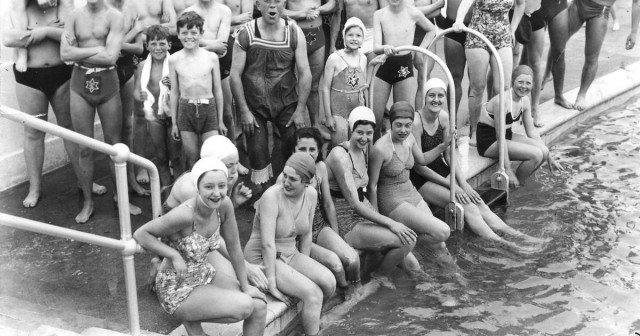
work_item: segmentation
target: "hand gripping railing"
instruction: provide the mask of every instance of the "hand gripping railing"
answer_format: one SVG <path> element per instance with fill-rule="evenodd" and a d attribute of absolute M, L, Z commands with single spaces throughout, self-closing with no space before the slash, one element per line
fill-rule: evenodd
<path fill-rule="evenodd" d="M 456 141 L 455 136 L 451 136 L 450 145 L 450 156 L 449 160 L 450 170 L 450 200 L 445 209 L 445 219 L 452 231 L 457 230 L 462 231 L 464 228 L 464 211 L 462 206 L 456 202 L 455 193 L 455 189 L 456 181 L 455 177 L 456 157 Z M 428 50 L 420 47 L 412 46 L 401 46 L 394 49 L 398 52 L 403 51 L 409 51 L 421 53 L 433 59 L 443 70 L 447 78 L 449 97 L 449 130 L 455 135 L 456 125 L 455 94 L 455 87 L 452 76 L 446 64 L 439 56 Z M 371 83 L 369 97 L 371 103 L 373 100 L 373 80 Z M 379 65 L 375 66 L 372 74 L 375 74 Z"/>
<path fill-rule="evenodd" d="M 504 69 L 502 65 L 501 59 L 497 50 L 489 40 L 482 34 L 477 31 L 463 26 L 462 31 L 475 35 L 483 41 L 488 47 L 491 53 L 496 59 L 496 63 L 498 67 L 499 76 L 498 80 L 499 86 L 499 111 L 498 115 L 499 131 L 498 142 L 499 148 L 498 171 L 491 176 L 491 188 L 493 189 L 505 191 L 507 200 L 508 202 L 509 192 L 509 178 L 506 173 L 505 164 L 505 153 L 506 149 L 505 132 L 506 127 L 504 105 Z M 429 49 L 438 38 L 455 31 L 454 28 L 449 28 L 438 32 L 428 47 Z"/>
<path fill-rule="evenodd" d="M 109 155 L 114 162 L 115 168 L 121 240 L 119 240 L 79 231 L 0 213 L 0 224 L 16 228 L 79 241 L 119 250 L 123 257 L 123 261 L 129 318 L 129 326 L 131 335 L 136 336 L 140 335 L 140 329 L 133 254 L 137 252 L 142 252 L 142 248 L 133 240 L 130 219 L 126 162 L 128 161 L 147 169 L 150 174 L 152 212 L 153 218 L 161 216 L 160 187 L 159 174 L 155 165 L 150 161 L 137 155 L 130 153 L 129 148 L 123 144 L 110 145 L 37 118 L 17 110 L 1 105 L 0 110 L 0 116 L 38 130 L 55 135 L 62 138 L 92 149 Z"/>

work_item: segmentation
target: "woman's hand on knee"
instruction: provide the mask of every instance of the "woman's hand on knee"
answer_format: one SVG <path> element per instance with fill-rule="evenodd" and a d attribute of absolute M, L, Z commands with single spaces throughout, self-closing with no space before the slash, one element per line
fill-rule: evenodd
<path fill-rule="evenodd" d="M 260 290 L 264 292 L 268 292 L 268 281 L 263 271 L 264 267 L 259 265 L 248 263 L 245 263 L 246 267 L 246 272 L 248 280 L 252 285 L 256 287 Z"/>
<path fill-rule="evenodd" d="M 417 234 L 411 229 L 405 225 L 399 222 L 395 221 L 389 227 L 390 230 L 399 237 L 400 241 L 405 245 L 409 245 L 415 242 L 417 238 Z"/>
<path fill-rule="evenodd" d="M 291 306 L 293 303 L 293 301 L 287 296 L 281 292 L 274 286 L 269 289 L 269 291 L 273 297 L 280 301 L 281 301 L 287 305 L 287 306 Z"/>
<path fill-rule="evenodd" d="M 262 301 L 266 304 L 267 303 L 266 299 L 266 295 L 257 288 L 253 286 L 249 285 L 243 292 L 249 296 L 254 299 L 257 299 Z"/>

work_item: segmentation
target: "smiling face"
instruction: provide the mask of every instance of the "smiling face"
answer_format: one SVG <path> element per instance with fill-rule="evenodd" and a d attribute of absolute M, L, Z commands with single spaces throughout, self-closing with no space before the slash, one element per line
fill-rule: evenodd
<path fill-rule="evenodd" d="M 274 24 L 278 22 L 284 10 L 286 2 L 285 0 L 257 0 L 256 3 L 258 10 L 262 13 L 262 18 L 266 23 L 270 24 Z"/>
<path fill-rule="evenodd" d="M 359 124 L 361 125 L 356 125 L 354 129 L 351 134 L 350 143 L 351 141 L 352 146 L 356 146 L 357 148 L 362 149 L 366 148 L 373 140 L 374 129 L 373 125 L 369 124 Z"/>
<path fill-rule="evenodd" d="M 202 29 L 194 25 L 190 28 L 187 28 L 187 25 L 178 28 L 178 38 L 182 44 L 185 49 L 193 49 L 199 46 L 199 42 L 202 37 L 203 32 Z"/>
<path fill-rule="evenodd" d="M 396 118 L 391 124 L 391 134 L 392 140 L 397 141 L 403 141 L 410 135 L 412 131 L 413 119 L 409 118 Z"/>
<path fill-rule="evenodd" d="M 227 156 L 221 160 L 225 165 L 227 168 L 229 176 L 229 181 L 230 181 L 237 176 L 237 167 L 239 163 L 239 157 L 237 153 L 235 153 Z"/>
<path fill-rule="evenodd" d="M 294 149 L 295 152 L 300 152 L 307 153 L 311 155 L 315 162 L 317 159 L 319 154 L 319 150 L 318 145 L 315 139 L 313 138 L 299 138 L 297 142 L 297 144 Z"/>
<path fill-rule="evenodd" d="M 439 113 L 442 107 L 446 100 L 446 91 L 442 88 L 431 88 L 427 93 L 425 97 L 425 106 L 428 111 L 434 113 Z"/>
<path fill-rule="evenodd" d="M 198 194 L 206 206 L 210 208 L 218 208 L 222 202 L 227 193 L 228 184 L 226 176 L 221 170 L 212 170 L 203 174 L 198 183 Z"/>
<path fill-rule="evenodd" d="M 532 76 L 527 74 L 522 74 L 513 80 L 512 87 L 513 93 L 517 96 L 521 98 L 527 96 L 531 91 L 533 83 L 532 80 Z"/>
<path fill-rule="evenodd" d="M 358 49 L 361 47 L 364 40 L 364 33 L 359 26 L 353 26 L 348 29 L 345 33 L 344 40 L 345 44 L 345 48 L 353 50 Z"/>
<path fill-rule="evenodd" d="M 152 40 L 147 42 L 147 49 L 154 60 L 162 61 L 166 58 L 168 50 L 170 49 L 170 43 L 165 39 L 160 40 Z"/>
<path fill-rule="evenodd" d="M 283 189 L 285 196 L 293 197 L 301 196 L 309 182 L 303 182 L 302 177 L 296 173 L 295 169 L 289 166 L 285 166 L 283 170 L 283 178 L 282 183 Z"/>

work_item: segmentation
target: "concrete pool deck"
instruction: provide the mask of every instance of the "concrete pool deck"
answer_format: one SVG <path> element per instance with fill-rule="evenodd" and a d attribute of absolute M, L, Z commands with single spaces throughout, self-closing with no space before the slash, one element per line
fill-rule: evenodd
<path fill-rule="evenodd" d="M 124 302 L 121 259 L 118 253 L 76 242 L 0 227 L 0 238 L 4 243 L 0 249 L 0 335 L 121 335 L 127 331 L 126 306 Z M 618 35 L 609 32 L 601 58 L 601 76 L 594 83 L 589 93 L 587 110 L 581 113 L 575 110 L 566 110 L 548 101 L 540 105 L 541 114 L 545 127 L 541 129 L 545 141 L 550 142 L 581 121 L 625 102 L 630 98 L 640 94 L 640 61 L 629 65 L 629 55 L 605 47 L 609 45 L 622 46 L 622 42 L 628 31 L 628 16 L 620 16 L 623 26 Z M 70 169 L 66 167 L 52 172 L 43 179 L 46 193 L 36 209 L 25 209 L 20 205 L 27 187 L 24 183 L 0 193 L 0 211 L 14 215 L 115 238 L 119 237 L 116 212 L 109 195 L 97 198 L 96 213 L 86 225 L 77 225 L 73 220 L 78 204 L 78 194 L 74 188 L 75 182 Z M 161 310 L 154 295 L 147 290 L 148 256 L 137 256 L 136 263 L 139 303 L 142 329 L 156 331 L 148 335 L 168 334 L 174 336 L 186 334 L 179 324 Z M 480 186 L 491 174 L 495 168 L 494 160 L 478 157 L 476 149 L 462 143 L 459 152 L 463 168 L 475 188 Z M 296 310 L 274 300 L 268 305 L 270 323 L 267 334 L 272 335 L 281 332 L 297 315 Z M 581 73 L 574 70 L 582 66 L 583 33 L 579 32 L 573 40 L 578 39 L 569 49 L 566 88 L 576 87 Z M 246 242 L 251 229 L 252 212 L 244 207 L 237 214 L 242 243 Z M 240 335 L 241 329 L 239 323 L 229 325 L 205 324 L 205 330 L 212 335 Z M 131 218 L 134 230 L 150 219 L 149 199 L 132 196 L 132 202 L 143 207 L 144 215 Z M 104 157 L 97 157 L 99 164 L 96 173 L 98 182 L 111 186 L 106 170 Z M 23 160 L 21 154 L 3 158 L 3 167 L 12 164 L 6 160 Z M 575 99 L 577 88 L 564 93 L 571 102 Z M 634 60 L 639 59 L 640 47 L 636 46 Z M 549 83 L 545 91 L 548 100 L 550 88 Z M 14 133 L 4 133 L 2 141 Z M 3 85 L 6 77 L 3 65 Z"/>

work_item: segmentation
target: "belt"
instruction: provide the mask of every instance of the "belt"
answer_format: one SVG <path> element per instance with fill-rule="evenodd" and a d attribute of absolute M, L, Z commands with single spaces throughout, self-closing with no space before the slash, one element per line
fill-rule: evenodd
<path fill-rule="evenodd" d="M 180 100 L 183 102 L 194 104 L 202 104 L 206 105 L 210 104 L 213 99 L 207 98 L 186 98 L 180 97 Z"/>
<path fill-rule="evenodd" d="M 107 67 L 88 67 L 75 63 L 74 65 L 84 70 L 86 70 L 86 74 L 98 73 L 99 72 L 111 70 L 116 68 L 116 66 L 115 65 Z"/>
<path fill-rule="evenodd" d="M 345 198 L 342 192 L 339 190 L 330 189 L 330 195 L 336 198 Z M 361 203 L 364 199 L 364 188 L 358 188 L 357 191 L 359 201 L 361 201 Z"/>

